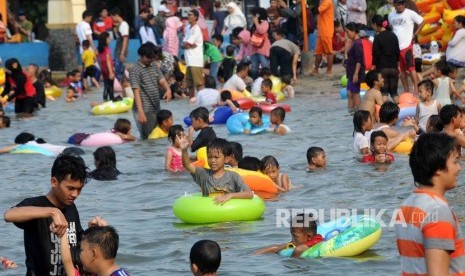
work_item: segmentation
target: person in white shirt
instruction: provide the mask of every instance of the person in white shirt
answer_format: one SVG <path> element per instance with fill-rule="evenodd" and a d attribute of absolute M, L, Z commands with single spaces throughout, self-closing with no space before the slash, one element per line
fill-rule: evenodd
<path fill-rule="evenodd" d="M 400 55 L 399 62 L 401 74 L 400 77 L 405 91 L 410 92 L 407 78 L 407 74 L 409 74 L 413 81 L 415 95 L 418 95 L 418 77 L 415 70 L 415 66 L 413 54 L 413 44 L 412 42 L 414 38 L 422 29 L 425 24 L 425 22 L 422 17 L 415 12 L 405 7 L 405 0 L 395 0 L 394 3 L 395 7 L 395 11 L 391 12 L 388 17 L 389 23 L 393 26 L 393 31 L 397 37 L 399 42 Z M 414 23 L 418 24 L 418 27 L 414 33 Z"/>
<path fill-rule="evenodd" d="M 199 92 L 203 87 L 203 68 L 204 64 L 203 55 L 203 39 L 202 32 L 200 28 L 197 23 L 200 15 L 198 10 L 193 9 L 188 12 L 188 22 L 190 27 L 181 45 L 181 48 L 185 49 L 184 53 L 187 67 L 186 78 L 186 82 L 191 102 L 195 96 L 195 87 Z"/>
<path fill-rule="evenodd" d="M 198 92 L 196 99 L 196 104 L 200 106 L 208 107 L 214 105 L 216 105 L 220 99 L 220 95 L 219 90 L 215 89 L 216 85 L 216 82 L 214 77 L 210 76 L 205 76 L 205 88 L 199 91 Z"/>
<path fill-rule="evenodd" d="M 92 20 L 92 14 L 89 10 L 85 10 L 82 15 L 82 21 L 77 24 L 76 27 L 76 34 L 79 40 L 79 45 L 80 55 L 83 52 L 82 43 L 84 40 L 88 40 L 90 44 L 91 49 L 93 49 L 97 53 L 96 48 L 93 42 L 92 35 L 92 30 L 90 24 Z"/>
<path fill-rule="evenodd" d="M 223 90 L 232 90 L 236 91 L 243 92 L 246 90 L 246 84 L 244 80 L 248 75 L 249 67 L 246 63 L 241 63 L 237 65 L 236 74 L 233 75 L 224 83 Z"/>
<path fill-rule="evenodd" d="M 153 15 L 148 15 L 143 25 L 140 27 L 139 32 L 141 40 L 141 44 L 143 44 L 147 42 L 150 42 L 157 46 L 155 35 L 152 28 L 155 24 L 155 16 Z"/>
<path fill-rule="evenodd" d="M 122 82 L 124 78 L 125 67 L 124 66 L 124 62 L 128 54 L 129 34 L 129 26 L 127 22 L 122 18 L 122 11 L 118 8 L 113 8 L 110 13 L 114 23 L 118 26 L 118 32 L 116 38 L 117 40 L 114 52 L 115 76 L 119 82 Z"/>

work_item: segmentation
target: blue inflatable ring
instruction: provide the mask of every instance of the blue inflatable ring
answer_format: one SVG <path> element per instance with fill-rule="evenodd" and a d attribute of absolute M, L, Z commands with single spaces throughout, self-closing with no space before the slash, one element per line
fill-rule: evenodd
<path fill-rule="evenodd" d="M 249 118 L 249 114 L 247 113 L 238 113 L 233 115 L 227 120 L 226 124 L 228 131 L 232 134 L 242 134 L 244 131 L 244 127 L 247 122 L 248 122 Z M 265 132 L 271 127 L 271 124 L 268 116 L 266 115 L 262 115 L 262 122 L 263 122 L 262 126 L 258 127 L 253 127 L 250 132 L 250 134 L 257 134 Z"/>
<path fill-rule="evenodd" d="M 214 118 L 213 122 L 210 122 L 210 124 L 226 124 L 226 123 L 228 119 L 233 113 L 232 109 L 228 106 L 221 106 L 216 108 L 213 112 L 213 116 Z M 188 127 L 192 124 L 191 120 L 189 116 L 184 117 L 184 122 Z"/>

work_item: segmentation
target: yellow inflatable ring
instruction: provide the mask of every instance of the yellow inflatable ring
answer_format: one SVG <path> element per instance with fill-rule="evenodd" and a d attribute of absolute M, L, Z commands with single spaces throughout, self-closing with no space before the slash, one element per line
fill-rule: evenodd
<path fill-rule="evenodd" d="M 408 138 L 398 144 L 393 150 L 394 152 L 404 154 L 410 154 L 411 150 L 413 146 L 414 142 L 409 136 Z"/>
<path fill-rule="evenodd" d="M 46 96 L 50 96 L 56 98 L 60 98 L 62 95 L 62 89 L 54 85 L 53 86 L 46 88 L 45 89 L 45 94 Z"/>
<path fill-rule="evenodd" d="M 6 76 L 5 72 L 3 68 L 0 68 L 0 85 L 3 85 L 4 84 L 6 80 Z"/>
<path fill-rule="evenodd" d="M 274 197 L 279 192 L 277 187 L 271 179 L 266 175 L 262 173 L 257 171 L 253 171 L 237 168 L 226 168 L 229 170 L 238 173 L 244 181 L 249 188 L 262 198 L 267 198 Z"/>
<path fill-rule="evenodd" d="M 92 110 L 92 114 L 97 115 L 108 115 L 122 113 L 128 112 L 132 107 L 133 105 L 134 99 L 127 97 L 121 101 L 113 102 L 114 101 L 109 101 L 93 107 Z"/>

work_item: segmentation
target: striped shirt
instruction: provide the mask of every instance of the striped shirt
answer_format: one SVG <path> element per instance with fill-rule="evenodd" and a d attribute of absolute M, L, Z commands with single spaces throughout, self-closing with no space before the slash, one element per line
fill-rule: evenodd
<path fill-rule="evenodd" d="M 425 249 L 442 249 L 448 251 L 450 258 L 450 263 L 449 272 L 453 275 L 465 275 L 465 260 L 463 240 L 459 223 L 455 215 L 449 207 L 448 203 L 442 195 L 429 191 L 420 190 L 418 189 L 402 204 L 401 209 L 397 215 L 395 229 L 399 254 L 400 252 L 402 276 L 427 275 L 427 271 L 425 259 Z"/>
<path fill-rule="evenodd" d="M 147 66 L 143 64 L 139 61 L 135 65 L 130 72 L 129 76 L 130 82 L 132 89 L 139 89 L 143 109 L 145 113 L 158 113 L 160 108 L 159 82 L 164 77 L 159 68 L 154 64 Z M 137 111 L 137 106 L 135 103 L 132 110 Z"/>

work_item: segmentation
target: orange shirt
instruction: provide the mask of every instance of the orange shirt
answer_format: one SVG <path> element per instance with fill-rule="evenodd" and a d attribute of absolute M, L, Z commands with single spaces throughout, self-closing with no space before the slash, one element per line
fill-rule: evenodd
<path fill-rule="evenodd" d="M 331 0 L 322 0 L 319 5 L 318 8 L 319 15 L 318 16 L 317 24 L 318 32 L 318 36 L 327 37 L 331 37 L 332 39 L 334 32 L 334 8 L 333 1 Z"/>

